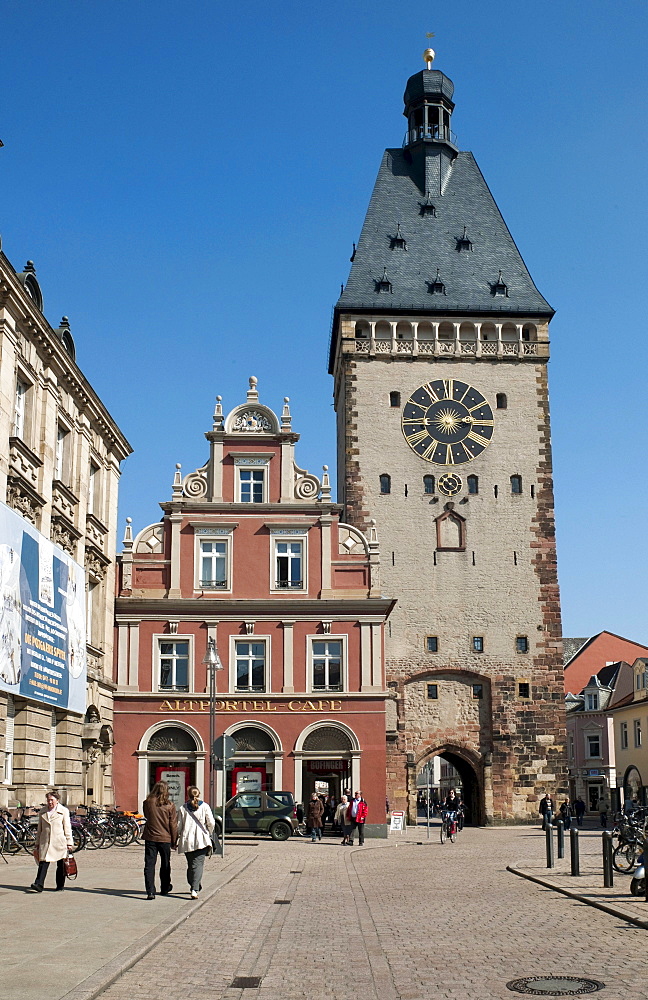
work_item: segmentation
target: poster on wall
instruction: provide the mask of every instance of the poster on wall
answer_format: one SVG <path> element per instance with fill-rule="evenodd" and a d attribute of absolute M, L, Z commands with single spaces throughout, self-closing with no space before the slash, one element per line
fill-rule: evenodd
<path fill-rule="evenodd" d="M 0 503 L 0 689 L 21 696 L 84 715 L 86 707 L 86 672 L 85 573 L 81 566 L 5 504 Z"/>

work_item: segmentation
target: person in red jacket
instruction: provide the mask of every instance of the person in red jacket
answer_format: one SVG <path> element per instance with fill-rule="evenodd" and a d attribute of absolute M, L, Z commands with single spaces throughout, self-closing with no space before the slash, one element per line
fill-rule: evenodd
<path fill-rule="evenodd" d="M 358 842 L 361 847 L 364 843 L 364 833 L 366 818 L 368 811 L 368 806 L 360 791 L 356 791 L 355 795 L 347 809 L 347 822 L 350 826 L 350 833 L 348 841 L 349 846 L 353 846 L 353 842 L 354 834 L 357 828 L 358 834 Z"/>

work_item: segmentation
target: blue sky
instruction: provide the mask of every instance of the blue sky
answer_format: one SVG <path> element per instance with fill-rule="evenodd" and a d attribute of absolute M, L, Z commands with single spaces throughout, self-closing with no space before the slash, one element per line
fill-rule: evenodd
<path fill-rule="evenodd" d="M 120 521 L 130 514 L 137 530 L 160 517 L 158 502 L 169 498 L 175 462 L 187 472 L 203 464 L 216 394 L 228 409 L 242 400 L 249 374 L 257 375 L 262 400 L 277 410 L 288 394 L 300 443 L 297 461 L 315 473 L 336 459 L 331 383 L 326 366 L 331 310 L 347 274 L 383 149 L 403 140 L 402 94 L 407 77 L 421 68 L 426 31 L 435 31 L 436 66 L 455 82 L 454 126 L 461 149 L 472 149 L 540 290 L 554 306 L 550 375 L 560 572 L 565 634 L 586 636 L 604 628 L 646 642 L 647 468 L 645 438 L 646 317 L 646 36 L 648 9 L 644 0 L 527 3 L 456 0 L 453 4 L 366 2 L 239 4 L 153 0 L 2 0 L 4 109 L 0 124 L 0 227 L 5 252 L 17 269 L 34 259 L 50 323 L 69 315 L 79 363 L 135 449 L 123 470 Z"/>

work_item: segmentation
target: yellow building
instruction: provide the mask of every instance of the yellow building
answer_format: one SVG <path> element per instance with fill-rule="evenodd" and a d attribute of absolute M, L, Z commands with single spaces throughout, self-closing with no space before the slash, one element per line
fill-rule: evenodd
<path fill-rule="evenodd" d="M 633 676 L 633 691 L 608 713 L 613 723 L 617 780 L 621 804 L 629 798 L 636 798 L 641 805 L 646 803 L 646 789 L 648 779 L 648 657 L 637 658 L 632 666 Z"/>

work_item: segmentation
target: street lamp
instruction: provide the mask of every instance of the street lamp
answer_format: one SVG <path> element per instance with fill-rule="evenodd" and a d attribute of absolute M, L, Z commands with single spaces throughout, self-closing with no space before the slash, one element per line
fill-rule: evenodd
<path fill-rule="evenodd" d="M 216 671 L 222 669 L 222 663 L 220 659 L 214 638 L 209 637 L 206 652 L 202 662 L 207 668 L 209 687 L 209 803 L 213 812 L 216 807 L 214 746 L 216 723 Z"/>

